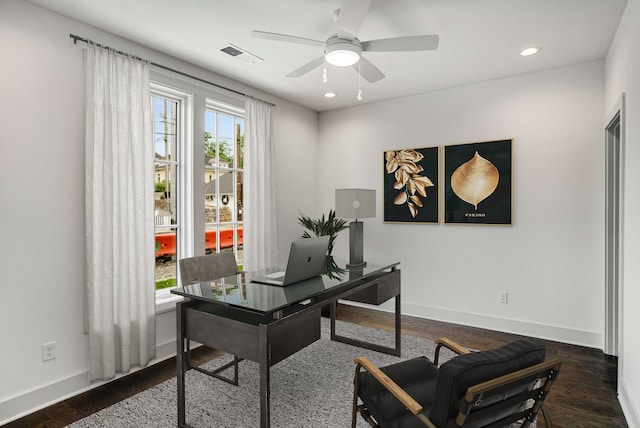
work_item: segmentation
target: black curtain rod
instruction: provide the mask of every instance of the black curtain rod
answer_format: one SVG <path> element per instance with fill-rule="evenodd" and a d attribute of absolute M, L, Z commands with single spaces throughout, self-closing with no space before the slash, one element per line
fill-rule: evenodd
<path fill-rule="evenodd" d="M 256 97 L 251 96 L 239 91 L 206 80 L 162 65 L 151 61 L 146 60 L 137 56 L 121 51 L 112 48 L 73 34 L 69 34 L 70 38 L 72 38 L 75 45 L 79 41 L 113 51 L 114 52 L 120 54 L 146 62 L 154 66 L 198 81 L 224 90 L 268 104 L 274 107 L 276 106 L 275 104 Z"/>

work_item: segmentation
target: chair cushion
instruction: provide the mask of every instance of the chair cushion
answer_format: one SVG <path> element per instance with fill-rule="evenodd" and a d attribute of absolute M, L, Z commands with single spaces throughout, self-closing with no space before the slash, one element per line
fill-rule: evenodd
<path fill-rule="evenodd" d="M 418 418 L 413 415 L 390 393 L 372 376 L 365 371 L 360 373 L 359 378 L 360 387 L 359 395 L 371 413 L 381 426 L 397 428 L 423 427 Z M 381 370 L 417 401 L 424 406 L 429 403 L 433 402 L 438 370 L 426 357 L 418 357 L 381 368 Z"/>
<path fill-rule="evenodd" d="M 534 338 L 512 342 L 502 347 L 492 350 L 477 352 L 455 357 L 440 366 L 433 406 L 428 417 L 439 427 L 455 426 L 453 422 L 457 416 L 459 403 L 468 387 L 542 362 L 545 358 L 545 351 L 544 344 Z M 483 426 L 483 421 L 474 421 L 474 425 Z"/>

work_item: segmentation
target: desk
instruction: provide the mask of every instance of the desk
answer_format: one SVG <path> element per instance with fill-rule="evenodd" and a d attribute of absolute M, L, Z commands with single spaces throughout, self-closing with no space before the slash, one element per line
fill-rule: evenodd
<path fill-rule="evenodd" d="M 338 262 L 331 273 L 285 287 L 253 283 L 250 278 L 279 270 L 275 268 L 257 272 L 245 272 L 218 280 L 176 288 L 171 292 L 186 297 L 184 301 L 177 304 L 177 353 L 178 427 L 189 427 L 185 419 L 185 372 L 187 368 L 187 344 L 190 339 L 210 347 L 224 351 L 240 358 L 258 362 L 260 369 L 260 428 L 270 428 L 270 367 L 319 339 L 322 306 L 331 305 L 331 339 L 400 356 L 400 270 L 396 268 L 399 262 L 380 264 L 369 263 L 365 268 L 351 271 L 343 268 L 344 263 Z M 379 304 L 395 296 L 396 320 L 396 339 L 395 348 L 385 347 L 338 335 L 335 330 L 335 316 L 336 302 L 340 299 Z"/>

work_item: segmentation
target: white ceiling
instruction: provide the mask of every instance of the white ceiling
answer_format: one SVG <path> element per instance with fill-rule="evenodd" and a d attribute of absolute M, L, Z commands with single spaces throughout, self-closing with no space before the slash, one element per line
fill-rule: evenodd
<path fill-rule="evenodd" d="M 392 37 L 427 34 L 439 34 L 440 46 L 436 51 L 404 53 L 365 53 L 366 57 L 385 74 L 387 78 L 371 84 L 362 79 L 363 103 L 425 92 L 576 63 L 604 58 L 628 0 L 374 0 L 357 36 L 362 41 Z M 342 5 L 340 0 L 27 0 L 32 3 L 253 86 L 318 111 L 328 110 L 357 104 L 358 74 L 351 68 L 328 67 L 328 83 L 322 83 L 322 66 L 300 78 L 287 78 L 285 74 L 322 55 L 322 48 L 254 38 L 249 35 L 253 29 L 323 40 L 336 33 L 336 25 L 331 14 Z M 264 59 L 260 64 L 247 65 L 219 51 L 228 42 Z M 531 57 L 521 57 L 518 52 L 531 45 L 541 46 L 541 52 Z M 336 92 L 338 97 L 326 99 L 323 95 L 328 90 Z"/>

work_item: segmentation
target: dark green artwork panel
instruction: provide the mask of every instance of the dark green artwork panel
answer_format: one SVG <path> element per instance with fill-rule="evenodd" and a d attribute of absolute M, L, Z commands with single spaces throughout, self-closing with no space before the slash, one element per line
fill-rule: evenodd
<path fill-rule="evenodd" d="M 512 140 L 495 141 L 445 146 L 444 151 L 444 165 L 445 187 L 444 191 L 445 205 L 445 223 L 460 223 L 494 225 L 512 225 L 513 160 L 512 153 Z"/>
<path fill-rule="evenodd" d="M 385 151 L 384 156 L 384 222 L 438 223 L 439 219 L 438 215 L 439 187 L 438 183 L 439 173 L 439 148 L 434 146 L 429 148 L 393 150 Z"/>

